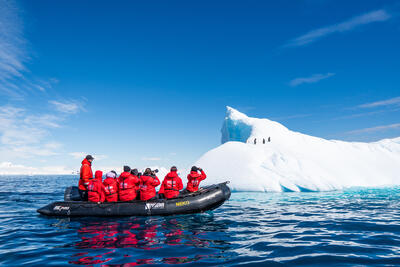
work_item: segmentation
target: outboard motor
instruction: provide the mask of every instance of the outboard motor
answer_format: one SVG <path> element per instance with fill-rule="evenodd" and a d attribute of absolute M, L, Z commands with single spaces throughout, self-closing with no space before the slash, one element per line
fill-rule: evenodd
<path fill-rule="evenodd" d="M 78 187 L 74 186 L 70 186 L 72 187 L 67 187 L 65 190 L 64 197 L 64 201 L 80 201 L 82 200 L 79 193 Z"/>

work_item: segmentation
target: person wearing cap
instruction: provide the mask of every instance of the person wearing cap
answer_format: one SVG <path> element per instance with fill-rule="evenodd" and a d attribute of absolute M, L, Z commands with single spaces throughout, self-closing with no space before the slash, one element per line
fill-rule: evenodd
<path fill-rule="evenodd" d="M 138 187 L 140 182 L 138 177 L 131 174 L 131 169 L 128 165 L 123 167 L 124 172 L 119 175 L 118 182 L 119 185 L 118 190 L 118 197 L 120 201 L 131 201 L 136 199 L 136 195 L 137 195 L 136 191 Z"/>
<path fill-rule="evenodd" d="M 194 192 L 198 191 L 200 182 L 206 178 L 206 174 L 204 172 L 202 168 L 199 168 L 195 166 L 193 166 L 190 173 L 187 177 L 188 181 L 186 189 L 189 192 Z M 197 172 L 200 171 L 200 174 Z"/>
<path fill-rule="evenodd" d="M 102 182 L 102 178 L 103 172 L 99 170 L 95 172 L 95 179 L 90 180 L 88 187 L 88 201 L 93 202 L 104 202 L 105 200 L 105 188 Z"/>
<path fill-rule="evenodd" d="M 114 202 L 118 201 L 118 186 L 117 175 L 115 171 L 111 171 L 107 173 L 106 176 L 105 181 L 104 179 L 103 184 L 105 188 L 105 197 L 107 202 Z"/>
<path fill-rule="evenodd" d="M 165 177 L 161 185 L 161 187 L 158 194 L 162 194 L 168 199 L 177 197 L 180 193 L 179 190 L 183 189 L 183 186 L 181 178 L 180 178 L 177 173 L 177 169 L 175 166 L 171 167 L 170 171 Z"/>
<path fill-rule="evenodd" d="M 93 174 L 91 166 L 94 159 L 92 155 L 87 155 L 83 161 L 82 160 L 82 165 L 80 169 L 80 178 L 78 186 L 79 192 L 82 200 L 87 201 L 88 199 L 88 191 L 87 186 L 88 188 L 89 183 L 93 178 Z"/>

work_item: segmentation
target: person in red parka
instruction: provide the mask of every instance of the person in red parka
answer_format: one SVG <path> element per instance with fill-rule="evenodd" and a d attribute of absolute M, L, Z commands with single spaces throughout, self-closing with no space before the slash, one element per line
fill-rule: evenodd
<path fill-rule="evenodd" d="M 138 177 L 133 175 L 130 173 L 131 169 L 129 166 L 124 166 L 124 172 L 119 175 L 118 181 L 119 185 L 118 190 L 118 196 L 120 201 L 130 201 L 135 200 L 136 196 L 136 191 L 140 181 Z"/>
<path fill-rule="evenodd" d="M 95 172 L 95 179 L 93 179 L 89 182 L 88 189 L 88 200 L 91 202 L 104 202 L 105 200 L 105 190 L 104 186 L 102 182 L 102 171 L 99 171 L 99 170 Z"/>
<path fill-rule="evenodd" d="M 82 160 L 82 165 L 80 169 L 80 178 L 78 187 L 80 195 L 82 199 L 82 200 L 87 201 L 88 199 L 88 193 L 87 188 L 91 179 L 93 179 L 93 174 L 91 166 L 94 159 L 91 155 L 87 155 L 83 161 Z"/>
<path fill-rule="evenodd" d="M 171 167 L 170 171 L 165 177 L 161 185 L 161 187 L 159 191 L 159 194 L 163 194 L 167 199 L 176 197 L 178 196 L 180 192 L 179 192 L 183 187 L 182 181 L 180 177 L 179 177 L 177 173 L 177 169 L 175 166 Z"/>
<path fill-rule="evenodd" d="M 195 166 L 193 166 L 190 173 L 187 177 L 188 181 L 186 189 L 189 192 L 194 192 L 198 191 L 200 182 L 206 178 L 206 175 L 202 169 Z M 200 171 L 200 174 L 197 172 Z"/>
<path fill-rule="evenodd" d="M 140 178 L 140 200 L 145 201 L 155 198 L 156 194 L 156 191 L 155 187 L 161 184 L 158 178 L 155 174 L 158 170 L 153 171 L 149 168 L 148 167 Z"/>
<path fill-rule="evenodd" d="M 111 171 L 106 174 L 106 178 L 103 182 L 103 184 L 105 188 L 105 197 L 107 202 L 114 202 L 118 201 L 118 184 L 117 175 L 115 171 Z"/>

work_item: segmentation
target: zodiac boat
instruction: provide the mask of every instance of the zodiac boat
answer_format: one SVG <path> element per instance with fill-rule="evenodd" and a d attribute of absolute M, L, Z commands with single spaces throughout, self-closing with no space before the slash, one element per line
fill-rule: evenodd
<path fill-rule="evenodd" d="M 47 205 L 37 210 L 38 213 L 49 216 L 66 216 L 70 217 L 75 216 L 148 216 L 159 215 L 164 216 L 169 215 L 197 213 L 215 209 L 221 205 L 230 198 L 231 192 L 227 184 L 230 182 L 226 182 L 204 187 L 193 193 L 180 194 L 177 198 L 169 199 L 161 199 L 145 201 L 141 201 L 137 200 L 129 202 L 108 202 L 100 203 L 84 201 L 80 200 L 79 192 L 77 187 L 70 187 L 66 188 L 64 196 L 64 201 L 54 202 Z"/>

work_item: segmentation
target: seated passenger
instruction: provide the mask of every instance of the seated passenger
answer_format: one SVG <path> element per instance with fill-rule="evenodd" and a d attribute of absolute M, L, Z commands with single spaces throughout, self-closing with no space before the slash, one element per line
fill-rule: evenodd
<path fill-rule="evenodd" d="M 158 170 L 153 171 L 152 172 L 150 168 L 147 168 L 140 178 L 140 200 L 145 201 L 149 200 L 155 197 L 156 195 L 156 191 L 155 187 L 161 184 L 158 178 L 155 174 Z"/>
<path fill-rule="evenodd" d="M 104 202 L 105 200 L 105 190 L 104 186 L 102 182 L 102 171 L 96 171 L 95 174 L 95 179 L 93 179 L 89 182 L 88 189 L 88 201 L 93 202 Z"/>
<path fill-rule="evenodd" d="M 182 181 L 180 177 L 179 177 L 177 173 L 177 169 L 174 165 L 169 172 L 165 177 L 161 185 L 161 187 L 159 191 L 159 194 L 164 194 L 165 198 L 169 199 L 172 198 L 177 197 L 179 194 L 179 189 L 180 191 L 183 187 Z"/>
<path fill-rule="evenodd" d="M 105 197 L 107 202 L 114 202 L 118 201 L 118 185 L 117 176 L 115 171 L 111 171 L 106 174 L 106 178 L 103 182 L 103 184 L 105 188 Z"/>
<path fill-rule="evenodd" d="M 190 173 L 187 177 L 188 181 L 186 189 L 189 192 L 194 192 L 198 191 L 200 182 L 206 178 L 206 175 L 202 169 L 195 166 L 193 166 Z M 198 171 L 202 172 L 199 175 Z"/>
<path fill-rule="evenodd" d="M 120 201 L 130 201 L 135 200 L 136 196 L 136 189 L 139 184 L 139 178 L 135 176 L 130 173 L 131 170 L 129 166 L 124 166 L 124 172 L 119 175 L 118 181 L 119 185 L 118 190 L 118 197 Z"/>
<path fill-rule="evenodd" d="M 139 179 L 139 183 L 136 187 L 136 199 L 139 200 L 140 200 L 140 180 L 141 172 L 140 174 L 136 168 L 135 169 L 131 169 L 131 172 L 130 173 L 134 176 L 135 176 Z"/>

